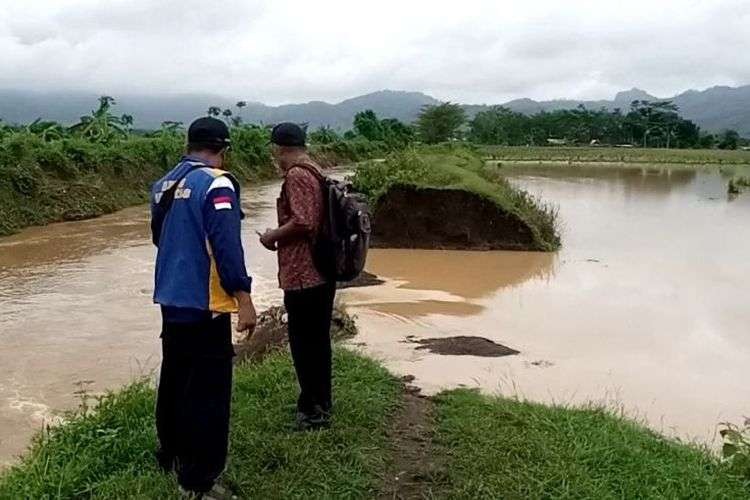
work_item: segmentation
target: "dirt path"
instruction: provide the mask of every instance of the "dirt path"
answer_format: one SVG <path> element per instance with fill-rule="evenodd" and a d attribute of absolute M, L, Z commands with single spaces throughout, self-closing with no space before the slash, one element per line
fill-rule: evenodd
<path fill-rule="evenodd" d="M 408 385 L 414 378 L 408 375 L 402 379 L 404 386 L 402 405 L 395 416 L 393 424 L 388 434 L 391 448 L 391 456 L 384 475 L 383 490 L 379 496 L 380 500 L 391 499 L 411 499 L 432 498 L 443 467 L 433 454 L 434 404 L 430 399 L 422 395 L 419 388 Z"/>

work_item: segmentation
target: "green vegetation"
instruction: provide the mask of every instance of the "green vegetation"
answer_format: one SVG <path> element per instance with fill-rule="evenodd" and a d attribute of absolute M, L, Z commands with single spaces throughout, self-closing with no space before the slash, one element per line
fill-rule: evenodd
<path fill-rule="evenodd" d="M 415 132 L 413 128 L 395 119 L 379 119 L 375 113 L 371 110 L 366 110 L 355 115 L 353 123 L 353 129 L 349 138 L 362 137 L 370 141 L 381 141 L 393 148 L 403 147 L 414 141 L 415 136 Z"/>
<path fill-rule="evenodd" d="M 396 380 L 375 363 L 339 348 L 335 355 L 336 416 L 332 429 L 315 433 L 292 432 L 297 386 L 290 358 L 284 353 L 274 354 L 258 365 L 245 364 L 237 367 L 235 373 L 230 459 L 224 481 L 244 498 L 365 498 L 378 488 L 380 472 L 386 459 L 386 428 L 388 416 L 397 404 L 400 389 Z M 0 478 L 0 499 L 105 498 L 178 498 L 176 482 L 157 470 L 152 454 L 156 444 L 153 420 L 154 391 L 150 383 L 140 382 L 102 398 L 94 410 L 71 417 L 67 424 L 39 435 L 26 458 Z"/>
<path fill-rule="evenodd" d="M 461 105 L 448 102 L 437 105 L 427 105 L 423 107 L 417 120 L 416 125 L 420 137 L 426 144 L 435 144 L 449 141 L 460 138 L 460 130 L 462 126 L 466 121 L 466 115 L 465 111 Z"/>
<path fill-rule="evenodd" d="M 430 148 L 411 149 L 393 153 L 382 162 L 369 162 L 358 168 L 352 179 L 355 189 L 367 195 L 377 208 L 377 202 L 392 186 L 405 185 L 443 189 L 456 189 L 469 191 L 494 202 L 503 211 L 517 215 L 530 229 L 534 237 L 536 250 L 556 250 L 560 244 L 557 226 L 557 212 L 555 208 L 539 201 L 524 191 L 511 186 L 494 168 L 487 168 L 481 157 L 471 149 L 462 147 L 443 146 Z"/>
<path fill-rule="evenodd" d="M 371 110 L 366 110 L 355 115 L 352 130 L 348 131 L 342 136 L 330 127 L 321 127 L 308 134 L 314 155 L 325 162 L 336 164 L 344 162 L 356 162 L 376 158 L 382 158 L 391 152 L 405 147 L 413 142 L 415 138 L 415 132 L 413 128 L 395 119 L 381 119 Z"/>
<path fill-rule="evenodd" d="M 662 148 L 704 148 L 737 149 L 740 139 L 737 131 L 726 131 L 719 136 L 702 133 L 697 125 L 679 115 L 677 106 L 670 101 L 658 101 L 636 100 L 631 103 L 630 109 L 626 114 L 619 109 L 609 111 L 605 109 L 591 110 L 582 105 L 575 109 L 541 112 L 534 115 L 524 115 L 499 106 L 477 113 L 470 123 L 469 139 L 475 143 L 514 146 L 524 145 L 567 144 L 623 144 Z"/>
<path fill-rule="evenodd" d="M 746 189 L 750 187 L 750 177 L 736 176 L 729 180 L 728 187 L 728 194 L 739 194 Z"/>
<path fill-rule="evenodd" d="M 694 148 L 735 150 L 744 142 L 735 130 L 726 130 L 718 135 L 703 133 L 695 123 L 680 116 L 678 107 L 670 101 L 633 100 L 627 113 L 618 108 L 612 111 L 604 109 L 592 110 L 580 104 L 577 108 L 541 112 L 531 115 L 516 112 L 502 106 L 497 106 L 477 112 L 468 123 L 464 107 L 449 102 L 438 105 L 425 106 L 417 120 L 416 125 L 421 140 L 429 144 L 464 139 L 476 144 L 513 146 L 574 145 L 592 145 L 597 144 L 637 146 L 645 148 Z"/>
<path fill-rule="evenodd" d="M 721 434 L 724 440 L 724 444 L 722 450 L 722 454 L 731 470 L 736 474 L 742 476 L 750 482 L 750 419 L 746 418 L 743 427 L 728 424 L 724 424 Z"/>
<path fill-rule="evenodd" d="M 175 164 L 184 151 L 185 131 L 181 122 L 164 121 L 160 130 L 148 133 L 137 133 L 130 129 L 134 119 L 127 115 L 117 116 L 113 114 L 114 98 L 104 96 L 99 99 L 99 107 L 70 128 L 57 123 L 38 120 L 26 126 L 12 127 L 0 124 L 0 235 L 10 234 L 24 227 L 58 221 L 85 219 L 112 212 L 130 205 L 147 202 L 150 185 Z M 235 111 L 213 107 L 208 110 L 208 115 L 222 117 L 230 126 L 233 146 L 229 158 L 229 169 L 243 182 L 275 176 L 268 145 L 269 128 L 244 123 L 240 113 L 247 104 L 240 100 Z M 335 164 L 380 157 L 410 140 L 411 129 L 395 120 L 378 121 L 382 129 L 390 132 L 380 140 L 370 140 L 359 135 L 350 140 L 334 136 L 332 140 L 313 143 L 312 152 L 323 164 Z"/>
<path fill-rule="evenodd" d="M 420 424 L 435 431 L 427 477 L 413 479 L 422 482 L 425 493 L 432 498 L 748 498 L 747 434 L 743 444 L 734 439 L 730 461 L 722 462 L 706 449 L 665 438 L 600 408 L 563 408 L 484 396 L 468 389 L 443 393 L 423 404 L 436 406 Z M 309 434 L 292 431 L 293 411 L 297 388 L 289 354 L 277 352 L 260 363 L 238 365 L 235 376 L 230 459 L 223 481 L 243 498 L 376 498 L 393 478 L 382 476 L 392 458 L 388 430 L 393 426 L 406 435 L 411 430 L 394 421 L 401 396 L 400 383 L 376 363 L 339 347 L 335 353 L 336 416 L 331 429 Z M 69 416 L 67 423 L 40 434 L 23 460 L 0 476 L 0 498 L 68 499 L 77 498 L 179 498 L 174 479 L 158 472 L 152 454 L 156 444 L 153 422 L 154 390 L 149 382 L 139 382 L 101 398 L 95 407 Z"/>
<path fill-rule="evenodd" d="M 64 220 L 77 220 L 97 216 L 131 205 L 147 201 L 150 185 L 177 162 L 184 149 L 185 137 L 181 123 L 165 122 L 161 130 L 147 135 L 133 133 L 130 129 L 133 119 L 126 115 L 118 117 L 112 114 L 113 98 L 104 95 L 99 101 L 99 107 L 77 124 L 67 128 L 55 123 L 38 120 L 26 127 L 5 127 L 0 130 L 0 235 L 9 234 L 25 226 Z M 268 131 L 260 127 L 240 125 L 231 128 L 234 150 L 229 161 L 231 170 L 243 181 L 271 176 L 273 172 L 267 147 Z"/>
<path fill-rule="evenodd" d="M 735 131 L 729 131 L 707 142 L 695 126 L 679 117 L 676 108 L 668 102 L 634 101 L 631 111 L 624 115 L 617 111 L 589 111 L 584 108 L 526 116 L 497 107 L 478 113 L 466 129 L 466 111 L 459 105 L 448 103 L 424 107 L 414 127 L 393 119 L 380 119 L 371 109 L 357 113 L 351 130 L 342 135 L 330 128 L 323 127 L 310 133 L 311 152 L 324 166 L 385 157 L 391 153 L 410 148 L 417 139 L 430 144 L 455 141 L 465 136 L 482 145 L 487 156 L 501 161 L 682 163 L 689 164 L 750 164 L 750 152 L 735 150 L 741 141 Z M 90 218 L 146 201 L 150 184 L 172 166 L 183 151 L 185 131 L 181 122 L 164 121 L 160 130 L 147 133 L 132 130 L 133 116 L 114 114 L 115 99 L 103 95 L 98 107 L 71 127 L 39 119 L 25 126 L 0 125 L 0 235 L 10 234 L 23 227 L 57 221 Z M 239 100 L 233 110 L 211 105 L 206 114 L 225 120 L 231 127 L 233 150 L 230 156 L 230 169 L 243 181 L 274 176 L 267 144 L 268 127 L 245 123 L 241 114 L 247 103 Z M 403 162 L 408 168 L 395 167 L 386 177 L 401 181 L 422 179 L 434 186 L 458 182 L 455 176 L 445 183 L 446 167 L 429 172 L 412 169 L 411 153 L 407 153 Z M 624 142 L 668 147 L 673 149 L 582 147 L 529 147 L 495 146 L 491 144 L 544 144 L 552 137 L 562 138 L 571 143 L 588 143 L 591 139 L 605 143 Z M 504 203 L 512 190 L 496 187 L 502 182 L 475 165 L 466 181 L 479 190 L 478 178 L 493 181 L 482 189 Z M 541 219 L 528 196 L 510 197 L 519 214 L 535 217 L 540 228 L 548 224 L 553 212 L 543 207 Z M 728 189 L 736 191 L 743 187 L 743 178 L 736 175 Z M 711 150 L 674 149 L 697 146 L 724 148 Z"/>
<path fill-rule="evenodd" d="M 484 396 L 472 391 L 460 390 L 441 394 L 437 399 L 437 449 L 448 457 L 444 470 L 445 484 L 439 496 L 454 498 L 559 498 L 582 499 L 624 498 L 747 498 L 750 492 L 746 483 L 706 450 L 664 438 L 634 423 L 597 408 L 581 409 L 554 407 Z"/>

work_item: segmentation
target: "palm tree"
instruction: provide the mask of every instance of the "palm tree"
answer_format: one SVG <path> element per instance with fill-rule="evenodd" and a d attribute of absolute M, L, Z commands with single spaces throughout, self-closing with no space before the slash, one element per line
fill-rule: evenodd
<path fill-rule="evenodd" d="M 131 130 L 134 122 L 134 118 L 132 115 L 128 114 L 123 114 L 120 118 L 121 123 L 127 130 Z"/>
<path fill-rule="evenodd" d="M 237 112 L 235 116 L 231 120 L 233 125 L 238 127 L 242 125 L 243 120 L 241 116 L 242 107 L 243 108 L 247 106 L 247 102 L 245 101 L 238 101 L 235 106 L 237 107 Z"/>

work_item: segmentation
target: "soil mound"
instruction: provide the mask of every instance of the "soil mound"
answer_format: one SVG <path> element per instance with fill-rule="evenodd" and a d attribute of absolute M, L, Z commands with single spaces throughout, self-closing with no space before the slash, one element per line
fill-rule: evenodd
<path fill-rule="evenodd" d="M 275 350 L 284 347 L 288 344 L 288 335 L 286 313 L 284 306 L 270 308 L 259 315 L 257 327 L 252 336 L 234 345 L 236 355 L 235 362 L 251 361 L 256 362 L 262 360 L 266 355 Z M 331 336 L 334 341 L 352 337 L 356 334 L 356 326 L 352 318 L 345 311 L 338 309 L 334 309 L 331 327 Z"/>
<path fill-rule="evenodd" d="M 455 336 L 457 337 L 438 338 L 434 338 L 415 340 L 413 342 L 420 345 L 416 350 L 428 350 L 433 353 L 444 355 L 467 355 L 485 357 L 498 357 L 519 354 L 519 351 L 496 343 L 486 338 L 469 336 Z"/>
<path fill-rule="evenodd" d="M 339 282 L 336 288 L 341 289 L 354 288 L 374 286 L 383 284 L 385 281 L 377 276 L 373 274 L 366 271 L 363 271 L 357 278 L 349 282 Z"/>
<path fill-rule="evenodd" d="M 529 226 L 515 214 L 506 211 L 490 200 L 469 191 L 458 189 L 438 189 L 399 185 L 393 187 L 380 197 L 374 211 L 372 246 L 383 248 L 408 248 L 470 250 L 536 250 L 538 245 Z"/>

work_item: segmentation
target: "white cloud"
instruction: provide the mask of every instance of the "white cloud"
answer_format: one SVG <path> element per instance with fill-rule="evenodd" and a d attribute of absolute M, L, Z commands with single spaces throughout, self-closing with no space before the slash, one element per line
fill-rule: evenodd
<path fill-rule="evenodd" d="M 377 2 L 330 0 L 307 2 L 288 0 L 263 1 L 131 0 L 101 1 L 87 0 L 0 0 L 0 88 L 83 89 L 113 94 L 201 92 L 272 103 L 317 99 L 336 100 L 383 88 L 422 90 L 441 98 L 465 102 L 499 102 L 518 97 L 546 98 L 563 97 L 610 98 L 616 91 L 637 85 L 659 96 L 719 84 L 750 84 L 750 9 L 747 0 L 679 1 L 581 1 L 527 0 L 523 2 L 483 0 L 450 1 L 384 0 Z"/>

